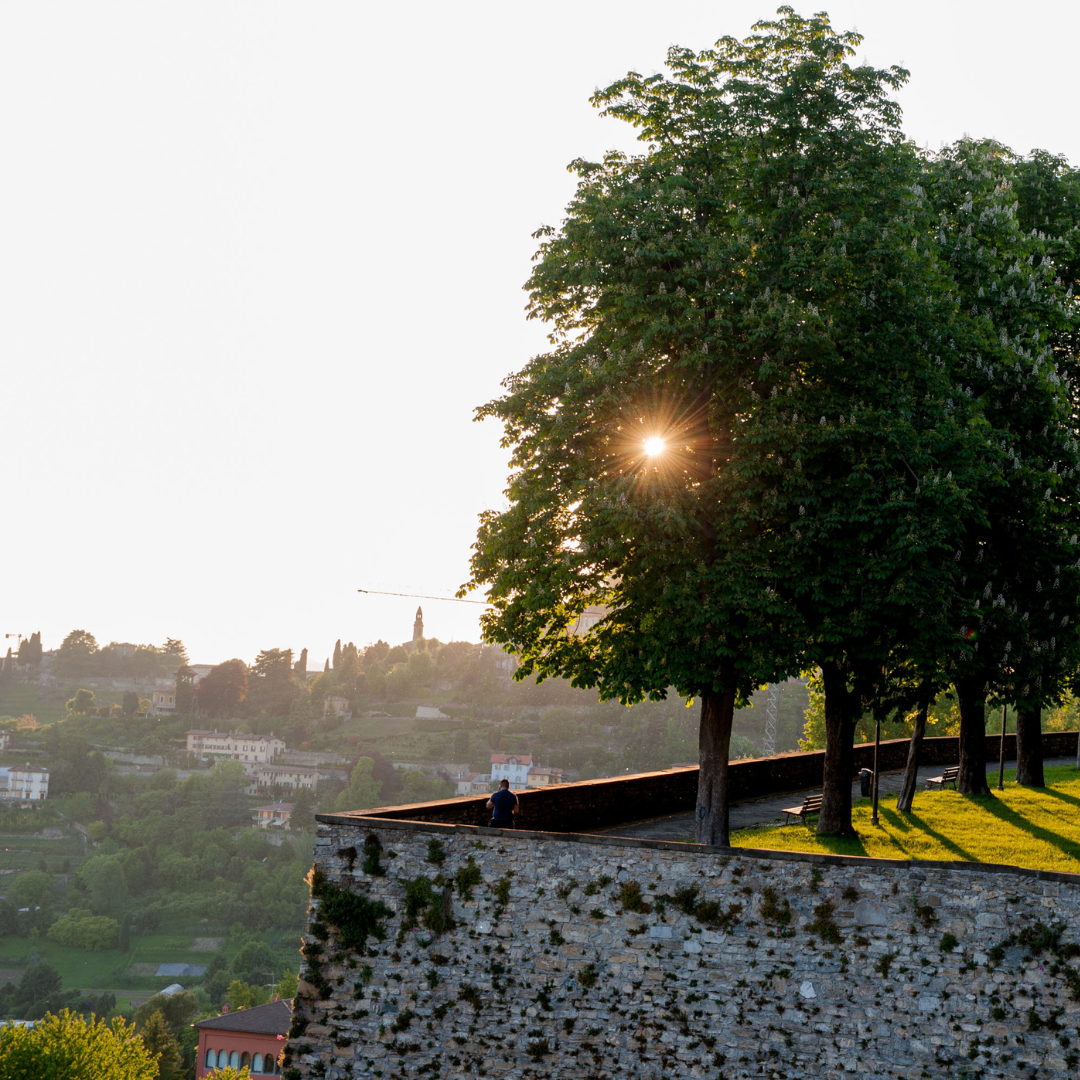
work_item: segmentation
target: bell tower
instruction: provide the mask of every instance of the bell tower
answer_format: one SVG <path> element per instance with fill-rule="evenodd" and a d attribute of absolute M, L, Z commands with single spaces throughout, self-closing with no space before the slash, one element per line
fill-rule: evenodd
<path fill-rule="evenodd" d="M 422 607 L 418 607 L 414 623 L 412 640 L 415 642 L 423 638 L 423 622 Z"/>

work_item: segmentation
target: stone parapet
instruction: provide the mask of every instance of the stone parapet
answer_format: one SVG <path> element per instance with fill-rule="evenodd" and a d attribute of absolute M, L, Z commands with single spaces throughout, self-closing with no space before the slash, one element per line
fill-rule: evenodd
<path fill-rule="evenodd" d="M 1080 876 L 964 863 L 947 864 L 712 848 L 621 838 L 500 830 L 321 814 L 315 853 L 316 892 L 287 1067 L 290 1080 L 311 1077 L 566 1077 L 837 1077 L 850 1072 L 908 1077 L 959 1075 L 1065 1077 L 1077 1074 L 1080 973 L 1073 958 L 1080 907 Z M 360 924 L 385 932 L 355 946 Z"/>
<path fill-rule="evenodd" d="M 536 830 L 574 832 L 604 829 L 644 818 L 691 812 L 695 809 L 699 769 L 693 766 L 517 791 L 520 807 L 518 824 Z M 821 787 L 823 779 L 824 750 L 736 761 L 729 765 L 729 796 L 732 802 Z M 363 810 L 366 815 L 392 819 L 482 825 L 491 819 L 486 807 L 487 795 L 439 801 Z M 941 767 L 958 764 L 959 745 L 957 736 L 924 739 L 920 754 L 920 765 Z M 901 770 L 905 765 L 910 739 L 882 741 L 879 752 L 879 771 Z M 1076 755 L 1077 732 L 1043 732 L 1044 756 L 1048 758 Z M 853 749 L 853 779 L 862 768 L 873 768 L 874 745 L 858 744 Z M 997 762 L 1001 739 L 997 736 L 986 735 L 986 760 Z M 1006 761 L 1015 761 L 1015 735 L 1006 735 Z"/>

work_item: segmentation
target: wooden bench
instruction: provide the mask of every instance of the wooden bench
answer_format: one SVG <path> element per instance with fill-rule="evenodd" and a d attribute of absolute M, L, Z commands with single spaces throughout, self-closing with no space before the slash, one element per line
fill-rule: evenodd
<path fill-rule="evenodd" d="M 929 778 L 925 781 L 928 787 L 933 786 L 942 787 L 946 784 L 951 784 L 955 787 L 958 779 L 959 771 L 959 766 L 946 768 L 941 776 Z"/>
<path fill-rule="evenodd" d="M 797 818 L 802 820 L 811 815 L 816 814 L 820 814 L 823 796 L 820 794 L 816 795 L 807 796 L 802 805 L 798 807 L 787 808 L 782 810 L 783 814 L 788 815 L 788 819 L 785 824 L 789 822 L 791 818 Z"/>

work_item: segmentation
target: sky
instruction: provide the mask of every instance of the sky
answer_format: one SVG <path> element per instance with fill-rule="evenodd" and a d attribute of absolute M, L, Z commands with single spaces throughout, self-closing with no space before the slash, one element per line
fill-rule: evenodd
<path fill-rule="evenodd" d="M 558 225 L 574 188 L 568 162 L 634 146 L 632 132 L 590 107 L 590 93 L 630 70 L 660 71 L 669 45 L 706 48 L 722 35 L 745 36 L 773 4 L 562 0 L 541 5 L 326 2 L 38 3 L 0 5 L 0 290 L 0 464 L 0 635 L 40 632 L 48 649 L 76 627 L 108 640 L 158 644 L 181 637 L 195 662 L 250 661 L 261 648 L 309 648 L 309 666 L 320 665 L 336 641 L 408 640 L 417 603 L 423 603 L 427 636 L 478 641 L 478 605 L 361 594 L 358 589 L 450 596 L 465 579 L 479 512 L 501 506 L 508 463 L 494 422 L 474 423 L 474 408 L 500 394 L 500 381 L 545 348 L 544 327 L 524 319 L 525 283 L 540 224 Z M 1071 112 L 1080 3 L 845 0 L 826 7 L 835 27 L 865 34 L 861 57 L 876 65 L 903 64 L 912 78 L 900 96 L 908 137 L 932 149 L 966 135 L 995 137 L 1021 151 L 1045 147 L 1080 163 L 1080 128 Z"/>

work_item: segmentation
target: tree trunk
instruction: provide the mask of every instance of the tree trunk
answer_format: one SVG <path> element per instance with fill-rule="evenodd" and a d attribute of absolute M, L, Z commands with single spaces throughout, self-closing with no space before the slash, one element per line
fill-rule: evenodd
<path fill-rule="evenodd" d="M 920 695 L 919 706 L 909 747 L 904 778 L 897 802 L 897 810 L 906 813 L 911 812 L 917 781 L 917 774 L 922 741 L 925 733 L 929 703 L 929 687 L 925 687 Z"/>
<path fill-rule="evenodd" d="M 735 701 L 735 682 L 733 669 L 724 673 L 724 688 L 720 691 L 707 691 L 702 694 L 699 734 L 699 779 L 696 812 L 696 843 L 724 847 L 729 846 L 729 792 L 728 777 L 729 749 Z"/>
<path fill-rule="evenodd" d="M 1041 706 L 1016 709 L 1016 757 L 1017 763 L 1016 782 L 1021 785 L 1039 787 L 1044 786 L 1043 758 L 1043 749 L 1041 725 Z"/>
<path fill-rule="evenodd" d="M 855 836 L 851 820 L 851 792 L 853 777 L 854 695 L 847 689 L 845 672 L 839 663 L 831 661 L 822 664 L 825 704 L 826 745 L 824 761 L 823 797 L 817 832 L 821 834 Z"/>
<path fill-rule="evenodd" d="M 957 791 L 962 794 L 990 794 L 986 776 L 986 733 L 985 694 L 966 680 L 958 680 L 955 684 L 960 712 L 959 751 L 959 773 L 957 783 Z"/>

